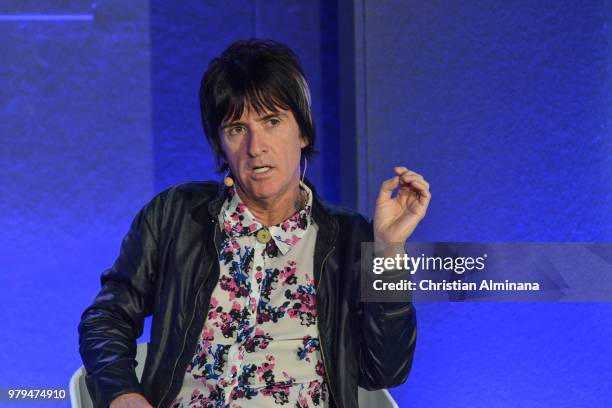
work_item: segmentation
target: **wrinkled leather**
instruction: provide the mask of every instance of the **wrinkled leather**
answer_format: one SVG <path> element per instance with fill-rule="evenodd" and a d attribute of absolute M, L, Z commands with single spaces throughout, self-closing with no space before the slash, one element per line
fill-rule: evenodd
<path fill-rule="evenodd" d="M 79 349 L 87 373 L 85 382 L 96 407 L 107 407 L 112 399 L 126 392 L 140 392 L 156 407 L 167 407 L 180 390 L 185 372 L 195 351 L 199 334 L 204 324 L 210 298 L 219 276 L 217 250 L 222 239 L 217 217 L 227 191 L 222 184 L 211 182 L 188 182 L 176 185 L 158 194 L 137 213 L 121 245 L 120 254 L 112 266 L 101 274 L 101 289 L 91 305 L 83 312 L 79 326 Z M 319 228 L 315 250 L 314 269 L 319 335 L 329 385 L 333 399 L 330 405 L 345 408 L 357 407 L 357 385 L 369 390 L 396 386 L 405 382 L 411 368 L 416 341 L 416 314 L 411 302 L 360 303 L 360 243 L 373 241 L 372 225 L 362 215 L 347 209 L 329 205 L 319 199 L 312 184 L 306 181 L 314 194 L 312 215 Z M 150 341 L 141 382 L 135 376 L 136 339 L 142 334 L 145 316 L 152 316 Z"/>

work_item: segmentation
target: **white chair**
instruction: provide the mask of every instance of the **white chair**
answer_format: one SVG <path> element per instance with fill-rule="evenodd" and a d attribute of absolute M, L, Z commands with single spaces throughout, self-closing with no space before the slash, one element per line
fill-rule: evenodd
<path fill-rule="evenodd" d="M 82 365 L 71 377 L 70 382 L 69 389 L 71 404 L 72 408 L 94 408 L 85 383 L 85 369 Z M 374 391 L 369 391 L 359 387 L 358 392 L 359 408 L 399 408 L 390 393 L 385 389 Z M 140 343 L 137 347 L 136 362 L 137 360 L 136 373 L 138 378 L 141 378 L 147 351 L 147 343 Z"/>
<path fill-rule="evenodd" d="M 85 368 L 81 365 L 75 372 L 70 379 L 69 390 L 71 405 L 74 408 L 93 408 L 93 404 L 86 386 L 85 379 L 86 373 Z M 147 351 L 147 343 L 140 343 L 137 347 L 136 362 L 137 360 L 136 373 L 139 380 L 141 378 Z"/>

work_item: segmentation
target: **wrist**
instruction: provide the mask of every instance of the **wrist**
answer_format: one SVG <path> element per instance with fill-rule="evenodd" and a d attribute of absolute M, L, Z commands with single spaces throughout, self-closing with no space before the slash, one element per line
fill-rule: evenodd
<path fill-rule="evenodd" d="M 405 242 L 394 243 L 390 243 L 379 240 L 375 240 L 374 245 L 374 253 L 376 257 L 394 257 L 397 255 L 403 256 L 405 253 Z"/>

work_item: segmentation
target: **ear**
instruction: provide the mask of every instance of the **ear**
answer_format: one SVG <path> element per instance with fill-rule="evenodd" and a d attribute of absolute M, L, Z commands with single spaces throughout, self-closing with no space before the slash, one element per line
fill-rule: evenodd
<path fill-rule="evenodd" d="M 300 136 L 300 148 L 302 148 L 302 149 L 308 146 L 309 144 L 309 143 L 306 137 Z"/>

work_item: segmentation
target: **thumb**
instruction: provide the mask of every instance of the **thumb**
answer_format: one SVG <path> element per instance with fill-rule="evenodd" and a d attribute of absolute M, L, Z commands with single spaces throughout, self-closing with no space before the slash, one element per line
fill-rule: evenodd
<path fill-rule="evenodd" d="M 377 200 L 377 203 L 383 202 L 391 199 L 392 193 L 394 189 L 398 187 L 399 183 L 399 176 L 394 177 L 386 180 L 382 183 Z"/>

